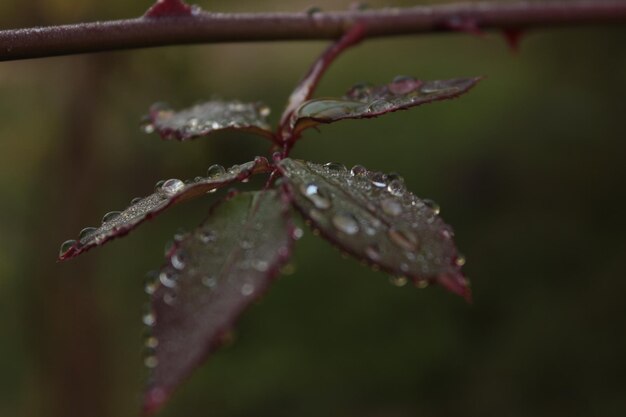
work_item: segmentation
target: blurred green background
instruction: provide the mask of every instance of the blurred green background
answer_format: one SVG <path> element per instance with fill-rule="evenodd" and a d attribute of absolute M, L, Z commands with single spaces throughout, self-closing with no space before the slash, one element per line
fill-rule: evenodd
<path fill-rule="evenodd" d="M 468 260 L 465 270 L 472 280 L 475 299 L 473 306 L 437 288 L 422 290 L 390 286 L 386 277 L 347 259 L 308 231 L 296 248 L 293 273 L 278 280 L 266 297 L 243 316 L 233 344 L 217 353 L 178 391 L 163 417 L 324 416 L 406 417 L 411 416 L 626 416 L 626 243 L 625 238 L 626 168 L 625 157 L 626 26 L 532 31 L 523 41 L 520 54 L 512 54 L 497 33 L 479 38 L 461 34 L 413 36 L 368 41 L 342 56 L 321 84 L 318 96 L 341 94 L 357 81 L 384 83 L 401 73 L 428 79 L 480 75 L 488 77 L 466 97 L 368 121 L 347 121 L 309 132 L 292 155 L 320 162 L 334 160 L 384 171 L 399 171 L 415 194 L 440 202 L 444 219 L 456 229 L 458 245 Z M 143 275 L 161 264 L 164 243 L 181 227 L 188 229 L 199 223 L 216 195 L 175 208 L 129 236 L 62 265 L 55 262 L 59 244 L 100 219 L 105 212 L 123 208 L 132 197 L 149 193 L 157 179 L 202 175 L 211 163 L 234 164 L 267 152 L 266 142 L 244 134 L 223 134 L 182 144 L 139 133 L 139 120 L 152 102 L 163 100 L 179 107 L 213 96 L 264 101 L 272 107 L 275 122 L 290 90 L 325 44 L 318 41 L 174 47 L 2 63 L 0 67 L 0 308 L 0 416 L 117 417 L 136 416 L 145 374 L 142 363 Z M 1 29 L 135 16 L 149 7 L 150 1 L 4 0 L 0 5 Z M 312 3 L 295 1 L 197 1 L 206 9 L 222 11 L 301 11 Z M 351 1 L 316 1 L 324 9 L 346 9 Z M 410 5 L 416 1 L 370 1 L 371 6 Z"/>

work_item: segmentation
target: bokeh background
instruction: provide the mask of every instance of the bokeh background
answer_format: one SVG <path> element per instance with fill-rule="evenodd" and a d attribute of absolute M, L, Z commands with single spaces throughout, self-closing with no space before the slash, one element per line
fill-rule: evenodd
<path fill-rule="evenodd" d="M 335 161 L 402 173 L 410 189 L 441 204 L 443 218 L 455 228 L 476 299 L 472 306 L 437 288 L 421 290 L 391 286 L 387 277 L 346 258 L 308 231 L 297 247 L 291 273 L 278 280 L 263 301 L 249 309 L 239 324 L 234 343 L 216 354 L 178 391 L 163 417 L 316 416 L 404 417 L 409 416 L 626 416 L 626 226 L 625 100 L 626 92 L 626 26 L 602 26 L 534 31 L 524 38 L 520 53 L 512 54 L 498 33 L 479 37 L 460 34 L 410 36 L 369 41 L 343 55 L 321 84 L 318 96 L 341 94 L 357 81 L 383 83 L 402 73 L 429 79 L 479 75 L 488 77 L 466 97 L 366 121 L 347 121 L 309 132 L 293 154 L 320 162 Z M 225 134 L 181 144 L 141 134 L 138 122 L 151 103 L 164 100 L 179 107 L 213 96 L 264 101 L 272 107 L 275 122 L 290 90 L 325 44 L 318 41 L 174 47 L 0 63 L 0 383 L 0 416 L 103 417 L 136 416 L 145 373 L 142 363 L 143 274 L 161 264 L 164 244 L 181 227 L 190 229 L 201 221 L 216 195 L 175 208 L 130 235 L 65 264 L 55 263 L 59 244 L 100 219 L 105 212 L 125 207 L 132 197 L 149 193 L 157 179 L 202 175 L 211 163 L 234 164 L 267 152 L 266 142 L 244 134 Z M 0 3 L 1 29 L 129 17 L 143 13 L 150 1 L 4 0 Z M 312 5 L 309 1 L 197 1 L 207 9 L 221 11 L 298 11 Z M 325 9 L 347 9 L 349 0 L 315 2 Z M 371 6 L 410 5 L 415 1 L 370 1 Z"/>

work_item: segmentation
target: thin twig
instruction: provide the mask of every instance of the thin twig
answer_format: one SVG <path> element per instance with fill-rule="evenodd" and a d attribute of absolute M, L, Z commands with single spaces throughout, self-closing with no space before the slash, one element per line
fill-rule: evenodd
<path fill-rule="evenodd" d="M 179 44 L 289 40 L 316 39 L 337 39 L 350 27 L 360 21 L 367 27 L 367 37 L 374 37 L 460 30 L 463 26 L 489 30 L 519 29 L 571 25 L 618 23 L 626 23 L 626 0 L 562 0 L 548 2 L 480 3 L 469 3 L 393 9 L 305 13 L 287 13 L 229 14 L 201 12 L 188 16 L 168 17 L 144 17 L 133 19 L 0 31 L 0 61 L 123 49 L 152 47 Z"/>

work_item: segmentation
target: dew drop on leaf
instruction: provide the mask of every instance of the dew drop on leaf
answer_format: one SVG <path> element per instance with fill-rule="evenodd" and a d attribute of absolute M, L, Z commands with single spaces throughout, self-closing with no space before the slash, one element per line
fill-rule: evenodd
<path fill-rule="evenodd" d="M 376 187 L 380 188 L 384 188 L 388 186 L 387 185 L 386 177 L 383 173 L 377 172 L 372 174 L 370 180 L 372 184 Z"/>
<path fill-rule="evenodd" d="M 94 227 L 87 227 L 83 229 L 82 229 L 79 234 L 79 240 L 81 240 L 85 238 L 88 235 L 92 233 L 98 229 Z"/>
<path fill-rule="evenodd" d="M 382 200 L 380 204 L 383 211 L 385 213 L 392 216 L 399 216 L 402 212 L 402 207 L 401 203 L 394 199 L 390 198 L 387 198 Z"/>
<path fill-rule="evenodd" d="M 223 166 L 218 164 L 214 164 L 209 167 L 207 171 L 207 177 L 210 178 L 215 178 L 225 174 L 226 170 Z"/>
<path fill-rule="evenodd" d="M 455 262 L 456 265 L 460 267 L 465 265 L 466 261 L 466 257 L 460 254 L 459 254 L 456 259 Z"/>
<path fill-rule="evenodd" d="M 148 336 L 150 337 L 147 337 L 144 344 L 146 348 L 151 349 L 155 349 L 158 345 L 159 343 L 157 338 L 153 336 Z"/>
<path fill-rule="evenodd" d="M 402 276 L 398 276 L 400 277 L 390 277 L 390 283 L 398 287 L 402 287 L 406 285 L 408 281 L 406 277 Z"/>
<path fill-rule="evenodd" d="M 68 240 L 62 243 L 60 248 L 59 253 L 61 255 L 65 253 L 73 247 L 77 242 L 76 240 Z"/>
<path fill-rule="evenodd" d="M 157 367 L 158 365 L 158 360 L 156 356 L 152 355 L 148 356 L 146 356 L 144 360 L 144 365 L 148 368 L 152 369 Z"/>
<path fill-rule="evenodd" d="M 117 218 L 118 218 L 121 213 L 122 212 L 117 211 L 113 211 L 105 214 L 102 219 L 102 223 L 106 223 L 116 219 Z"/>
<path fill-rule="evenodd" d="M 331 171 L 343 172 L 347 171 L 347 169 L 343 164 L 335 162 L 330 162 L 323 165 L 325 168 Z"/>
<path fill-rule="evenodd" d="M 168 270 L 163 270 L 159 275 L 159 280 L 163 286 L 170 288 L 174 288 L 176 286 L 177 282 L 176 282 L 178 277 L 176 273 L 174 271 Z"/>
<path fill-rule="evenodd" d="M 154 326 L 156 322 L 156 318 L 153 312 L 149 312 L 145 314 L 142 319 L 144 325 L 150 327 Z"/>
<path fill-rule="evenodd" d="M 389 182 L 389 183 L 387 187 L 388 192 L 395 196 L 399 197 L 403 195 L 405 191 L 405 188 L 403 182 L 398 179 L 394 179 Z"/>
<path fill-rule="evenodd" d="M 310 183 L 301 185 L 301 191 L 305 197 L 313 203 L 316 208 L 324 210 L 331 207 L 331 202 L 326 193 L 315 183 Z"/>
<path fill-rule="evenodd" d="M 351 172 L 352 176 L 364 176 L 367 174 L 367 170 L 364 166 L 360 165 L 356 165 L 351 168 Z"/>
<path fill-rule="evenodd" d="M 186 257 L 183 251 L 177 251 L 171 256 L 170 261 L 172 267 L 178 270 L 180 270 L 184 269 L 186 264 L 185 259 Z"/>
<path fill-rule="evenodd" d="M 170 197 L 175 195 L 182 190 L 185 186 L 184 182 L 178 179 L 168 179 L 162 184 L 161 188 L 161 192 L 163 192 L 166 196 Z"/>
<path fill-rule="evenodd" d="M 340 231 L 349 235 L 353 235 L 359 232 L 360 229 L 359 224 L 355 217 L 351 214 L 346 212 L 337 212 L 332 218 L 332 222 L 335 227 Z"/>
<path fill-rule="evenodd" d="M 429 199 L 423 199 L 423 203 L 428 207 L 433 210 L 433 211 L 435 215 L 439 215 L 441 210 L 439 205 L 434 201 Z"/>
<path fill-rule="evenodd" d="M 245 283 L 241 288 L 241 294 L 245 296 L 249 296 L 253 294 L 254 290 L 254 285 L 249 283 Z"/>

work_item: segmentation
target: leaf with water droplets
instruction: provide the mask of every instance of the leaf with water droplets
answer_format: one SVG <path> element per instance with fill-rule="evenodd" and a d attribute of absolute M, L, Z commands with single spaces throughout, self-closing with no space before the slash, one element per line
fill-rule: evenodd
<path fill-rule="evenodd" d="M 360 165 L 349 170 L 334 163 L 323 165 L 287 158 L 279 163 L 279 168 L 286 179 L 285 183 L 294 205 L 321 235 L 345 251 L 360 259 L 397 277 L 409 277 L 420 287 L 433 283 L 437 283 L 466 298 L 470 298 L 469 283 L 460 271 L 464 259 L 459 255 L 452 239 L 453 232 L 438 215 L 440 209 L 428 200 L 421 200 L 406 189 L 402 178 L 396 174 L 387 174 L 369 171 Z M 395 282 L 406 282 L 398 278 Z"/>
<path fill-rule="evenodd" d="M 175 139 L 183 141 L 208 135 L 216 131 L 225 130 L 234 130 L 250 132 L 272 139 L 273 135 L 266 120 L 270 112 L 270 108 L 260 103 L 244 103 L 237 101 L 229 101 L 213 100 L 177 112 L 163 104 L 156 104 L 151 107 L 148 117 L 148 123 L 144 125 L 144 131 L 148 133 L 155 131 L 164 139 Z"/>
<path fill-rule="evenodd" d="M 94 247 L 99 246 L 114 238 L 125 235 L 145 221 L 154 217 L 172 205 L 200 196 L 237 181 L 244 181 L 254 174 L 268 172 L 270 169 L 267 159 L 263 157 L 257 157 L 255 161 L 248 162 L 241 165 L 236 165 L 227 170 L 211 167 L 206 177 L 198 177 L 191 181 L 182 181 L 178 179 L 170 179 L 158 182 L 155 192 L 147 197 L 133 199 L 129 207 L 120 212 L 110 212 L 103 217 L 101 226 L 94 228 L 84 228 L 78 240 L 65 242 L 61 247 L 59 255 L 60 260 L 70 259 Z"/>
<path fill-rule="evenodd" d="M 144 400 L 144 409 L 149 415 L 159 409 L 178 385 L 213 351 L 219 347 L 242 311 L 262 294 L 288 259 L 293 243 L 294 228 L 291 222 L 290 207 L 285 195 L 277 190 L 239 194 L 213 208 L 207 221 L 195 230 L 176 242 L 168 254 L 168 261 L 158 275 L 158 287 L 152 295 L 152 308 L 148 322 L 151 326 L 150 342 L 155 345 L 146 360 L 146 365 L 152 368 L 150 381 Z"/>
<path fill-rule="evenodd" d="M 307 128 L 322 123 L 331 123 L 339 120 L 350 119 L 372 118 L 388 113 L 409 108 L 436 101 L 455 98 L 467 92 L 480 81 L 480 77 L 430 81 L 425 81 L 406 76 L 399 76 L 387 85 L 377 86 L 366 84 L 355 85 L 343 98 L 323 98 L 310 100 L 302 104 L 292 115 L 290 122 L 292 131 L 298 133 Z"/>

